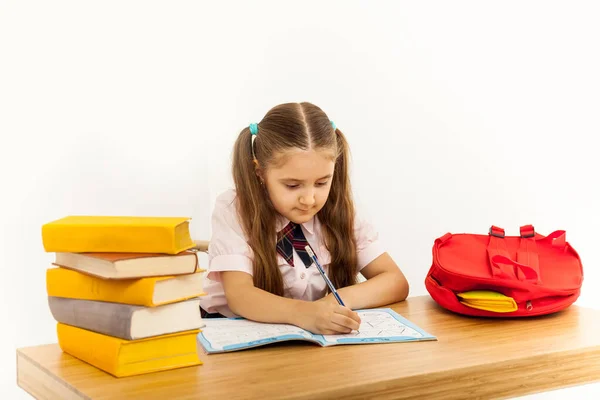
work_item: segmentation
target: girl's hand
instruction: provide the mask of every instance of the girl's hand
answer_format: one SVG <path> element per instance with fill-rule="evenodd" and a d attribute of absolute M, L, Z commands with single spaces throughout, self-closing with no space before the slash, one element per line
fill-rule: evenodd
<path fill-rule="evenodd" d="M 361 320 L 357 313 L 346 307 L 341 306 L 337 303 L 333 303 L 326 298 L 312 302 L 302 302 L 297 314 L 297 325 L 315 334 L 346 334 L 359 329 Z"/>

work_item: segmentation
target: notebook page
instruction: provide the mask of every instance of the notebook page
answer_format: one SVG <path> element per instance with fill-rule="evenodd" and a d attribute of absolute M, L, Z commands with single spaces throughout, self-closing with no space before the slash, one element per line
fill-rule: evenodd
<path fill-rule="evenodd" d="M 426 340 L 434 339 L 434 337 L 423 331 L 390 309 L 376 309 L 372 310 L 361 310 L 357 311 L 361 319 L 361 324 L 359 330 L 348 334 L 330 335 L 323 335 L 322 338 L 326 344 L 333 344 L 371 342 L 371 343 L 397 341 Z"/>
<path fill-rule="evenodd" d="M 271 341 L 297 339 L 314 339 L 313 335 L 301 328 L 292 325 L 284 324 L 270 324 L 257 322 L 244 319 L 222 319 L 204 319 L 206 325 L 201 332 L 202 338 L 209 344 L 213 351 L 217 351 L 230 350 L 238 348 L 251 347 Z"/>

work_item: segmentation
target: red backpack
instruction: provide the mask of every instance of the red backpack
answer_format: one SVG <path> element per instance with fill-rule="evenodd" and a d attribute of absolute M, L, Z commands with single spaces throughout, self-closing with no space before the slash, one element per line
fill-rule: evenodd
<path fill-rule="evenodd" d="M 566 240 L 565 231 L 559 230 L 545 236 L 536 233 L 532 225 L 528 225 L 520 227 L 520 236 L 505 236 L 504 230 L 495 226 L 490 227 L 488 235 L 478 234 L 454 234 L 448 233 L 435 240 L 433 248 L 433 262 L 425 280 L 426 289 L 434 300 L 441 306 L 456 313 L 475 316 L 500 317 L 523 317 L 547 314 L 563 310 L 572 304 L 579 297 L 583 279 L 583 269 L 579 256 Z M 498 292 L 514 299 L 518 308 L 510 312 L 497 312 L 469 307 L 460 302 L 458 293 L 480 290 Z"/>

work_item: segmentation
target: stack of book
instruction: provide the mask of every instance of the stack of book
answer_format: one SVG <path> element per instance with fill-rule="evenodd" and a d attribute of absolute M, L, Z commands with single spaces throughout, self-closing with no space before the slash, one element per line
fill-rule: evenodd
<path fill-rule="evenodd" d="M 196 337 L 204 325 L 199 310 L 199 297 L 203 295 L 203 276 L 189 231 L 189 218 L 169 217 L 70 216 L 42 225 L 42 238 L 45 251 L 55 253 L 55 260 L 45 273 L 49 308 L 57 324 L 58 343 L 63 351 L 116 377 L 129 376 L 201 364 Z"/>

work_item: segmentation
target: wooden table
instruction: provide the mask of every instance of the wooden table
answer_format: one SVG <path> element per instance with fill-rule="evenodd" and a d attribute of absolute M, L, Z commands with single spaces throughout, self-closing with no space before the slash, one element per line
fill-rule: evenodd
<path fill-rule="evenodd" d="M 325 348 L 308 343 L 292 342 L 226 354 L 203 355 L 204 365 L 126 378 L 115 378 L 62 352 L 56 344 L 17 349 L 18 385 L 36 398 L 53 399 L 213 399 L 261 398 L 318 399 L 412 398 L 429 399 L 478 398 L 505 398 L 600 380 L 600 311 L 573 306 L 558 314 L 530 319 L 493 320 L 458 316 L 442 310 L 427 296 L 410 298 L 391 307 L 400 314 L 437 337 L 438 341 L 390 344 L 349 345 Z"/>

